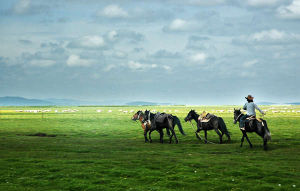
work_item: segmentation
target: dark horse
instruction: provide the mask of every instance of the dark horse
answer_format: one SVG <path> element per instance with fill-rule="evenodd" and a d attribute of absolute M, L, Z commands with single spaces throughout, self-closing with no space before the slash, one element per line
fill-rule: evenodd
<path fill-rule="evenodd" d="M 151 135 L 152 131 L 157 130 L 160 134 L 160 142 L 163 143 L 163 129 L 166 128 L 168 132 L 170 129 L 171 135 L 169 139 L 169 143 L 172 143 L 172 138 L 174 136 L 177 144 L 178 142 L 178 140 L 174 130 L 175 125 L 177 125 L 182 135 L 185 135 L 184 130 L 183 132 L 182 126 L 178 117 L 170 114 L 161 113 L 162 115 L 158 114 L 160 113 L 155 114 L 150 112 L 150 111 L 146 110 L 145 113 L 146 120 L 149 121 L 150 119 L 151 127 L 149 135 L 150 142 L 152 141 L 151 139 Z"/>
<path fill-rule="evenodd" d="M 241 144 L 240 146 L 242 147 L 244 140 L 244 138 L 246 138 L 251 148 L 252 148 L 252 145 L 247 135 L 247 132 L 256 132 L 257 134 L 263 138 L 263 145 L 265 150 L 267 150 L 267 141 L 270 140 L 271 140 L 271 135 L 267 125 L 267 123 L 265 120 L 261 119 L 258 120 L 255 118 L 251 120 L 252 121 L 246 120 L 245 126 L 245 130 L 241 130 L 243 135 L 241 140 Z M 234 124 L 236 124 L 244 114 L 242 113 L 240 109 L 234 109 Z"/>
<path fill-rule="evenodd" d="M 188 114 L 185 119 L 186 123 L 187 121 L 191 121 L 192 119 L 196 121 L 197 125 L 196 137 L 201 140 L 201 139 L 198 134 L 201 130 L 204 130 L 205 136 L 205 143 L 207 143 L 207 131 L 210 130 L 215 130 L 215 131 L 219 136 L 220 140 L 220 144 L 222 144 L 222 138 L 224 134 L 228 137 L 228 141 L 230 141 L 230 136 L 223 119 L 220 117 L 214 116 L 207 122 L 201 122 L 198 120 L 199 116 L 194 110 L 191 110 Z M 222 134 L 220 132 L 221 130 Z"/>
<path fill-rule="evenodd" d="M 142 129 L 144 130 L 144 134 L 145 142 L 148 142 L 149 141 L 147 137 L 147 133 L 150 131 L 151 133 L 153 130 L 151 132 L 151 125 L 149 121 L 145 120 L 145 114 L 141 111 L 140 110 L 138 111 L 133 115 L 132 120 L 136 121 L 139 120 L 141 124 Z M 170 133 L 168 129 L 167 128 L 167 133 L 170 137 Z M 150 137 L 150 142 L 152 142 L 152 140 L 150 136 L 149 139 Z"/>

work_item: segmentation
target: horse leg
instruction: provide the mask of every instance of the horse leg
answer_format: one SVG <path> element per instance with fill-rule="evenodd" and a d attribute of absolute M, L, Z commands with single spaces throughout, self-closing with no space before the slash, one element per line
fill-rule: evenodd
<path fill-rule="evenodd" d="M 161 130 L 159 130 L 160 138 L 160 143 L 163 143 L 163 131 Z"/>
<path fill-rule="evenodd" d="M 171 144 L 172 143 L 172 139 L 175 133 L 173 129 L 171 129 L 171 135 L 169 139 L 169 143 Z"/>
<path fill-rule="evenodd" d="M 205 136 L 205 144 L 207 144 L 207 130 L 204 130 Z"/>
<path fill-rule="evenodd" d="M 171 130 L 172 132 L 172 136 L 173 134 L 176 141 L 176 144 L 178 144 L 178 140 L 175 132 L 173 128 Z"/>
<path fill-rule="evenodd" d="M 246 132 L 244 130 L 244 135 L 246 138 L 246 139 L 248 142 L 250 146 L 251 149 L 253 147 L 248 137 Z"/>
<path fill-rule="evenodd" d="M 222 136 L 218 129 L 216 128 L 214 129 L 217 134 L 219 135 L 220 143 L 221 145 L 222 143 Z"/>
<path fill-rule="evenodd" d="M 146 128 L 145 127 L 144 132 L 145 143 L 148 142 L 147 134 L 149 130 L 150 129 Z"/>
<path fill-rule="evenodd" d="M 170 138 L 171 134 L 170 136 L 170 131 L 167 127 L 166 130 L 167 134 Z"/>
<path fill-rule="evenodd" d="M 267 139 L 263 139 L 264 145 L 263 143 L 264 149 L 265 150 L 269 149 L 267 147 Z"/>
<path fill-rule="evenodd" d="M 224 134 L 227 136 L 228 140 L 229 143 L 231 140 L 231 138 L 228 132 Z"/>
<path fill-rule="evenodd" d="M 149 135 L 149 139 L 151 144 L 152 143 L 151 132 L 152 134 L 153 130 L 150 130 Z"/>
<path fill-rule="evenodd" d="M 202 140 L 200 136 L 197 134 L 200 132 L 200 128 L 197 128 L 196 132 L 195 130 L 196 137 L 200 140 Z"/>
<path fill-rule="evenodd" d="M 242 147 L 243 146 L 244 138 L 245 137 L 244 134 L 244 132 L 241 140 L 241 144 L 240 147 Z"/>

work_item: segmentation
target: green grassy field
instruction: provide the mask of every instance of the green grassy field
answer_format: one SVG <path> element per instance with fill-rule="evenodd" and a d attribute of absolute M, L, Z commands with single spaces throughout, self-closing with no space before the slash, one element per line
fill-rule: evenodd
<path fill-rule="evenodd" d="M 261 108 L 269 110 L 265 117 L 272 135 L 272 140 L 269 144 L 269 151 L 264 151 L 262 145 L 262 139 L 255 134 L 248 134 L 254 146 L 251 150 L 245 140 L 244 147 L 240 148 L 241 133 L 237 125 L 233 125 L 233 113 L 227 110 L 233 110 L 233 106 L 204 107 L 188 106 L 116 107 L 98 107 L 0 107 L 0 190 L 127 190 L 231 190 L 296 190 L 300 188 L 300 119 L 299 106 L 267 106 Z M 153 143 L 144 143 L 143 133 L 140 124 L 131 120 L 132 114 L 129 110 L 154 109 L 158 111 L 171 113 L 179 117 L 187 135 L 183 136 L 175 128 L 180 144 L 168 144 L 165 136 L 165 144 L 159 144 L 159 136 L 157 132 L 152 133 Z M 199 113 L 204 110 L 223 117 L 232 137 L 232 142 L 223 144 L 205 144 L 196 139 L 193 128 L 189 123 L 185 123 L 183 119 L 190 109 L 194 109 Z M 214 131 L 208 131 L 208 140 L 217 143 L 219 138 Z M 52 111 L 45 113 L 38 113 L 16 112 L 16 110 L 41 110 L 48 109 Z M 36 133 L 47 133 L 48 137 L 30 136 Z M 65 109 L 77 109 L 77 112 L 60 112 Z M 281 111 L 280 113 L 272 113 L 276 110 Z M 103 111 L 100 113 L 95 111 L 99 109 Z M 124 109 L 129 113 L 123 113 Z M 113 110 L 109 114 L 108 110 Z"/>

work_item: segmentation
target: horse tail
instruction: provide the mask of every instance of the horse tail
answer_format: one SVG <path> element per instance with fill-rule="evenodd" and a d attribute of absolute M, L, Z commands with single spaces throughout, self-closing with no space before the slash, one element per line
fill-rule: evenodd
<path fill-rule="evenodd" d="M 265 131 L 264 138 L 265 140 L 269 140 L 270 142 L 271 138 L 271 134 L 268 128 L 267 123 L 265 120 L 262 120 L 262 125 Z"/>
<path fill-rule="evenodd" d="M 186 135 L 183 130 L 181 123 L 178 117 L 177 116 L 173 116 L 174 121 L 175 125 L 177 125 L 179 130 L 182 135 Z"/>
<path fill-rule="evenodd" d="M 221 131 L 224 133 L 228 135 L 230 134 L 223 119 L 224 118 L 218 117 L 218 123 Z"/>

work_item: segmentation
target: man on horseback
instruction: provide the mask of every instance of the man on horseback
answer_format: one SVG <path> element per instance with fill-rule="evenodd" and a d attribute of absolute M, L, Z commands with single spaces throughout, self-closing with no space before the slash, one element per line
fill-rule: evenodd
<path fill-rule="evenodd" d="M 241 130 L 245 130 L 245 123 L 246 119 L 253 116 L 254 117 L 256 117 L 256 114 L 255 109 L 257 109 L 260 113 L 264 115 L 265 114 L 253 101 L 254 97 L 251 95 L 247 95 L 249 96 L 245 97 L 247 101 L 243 107 L 243 109 L 247 111 L 247 114 L 241 117 L 240 120 L 240 128 Z"/>

